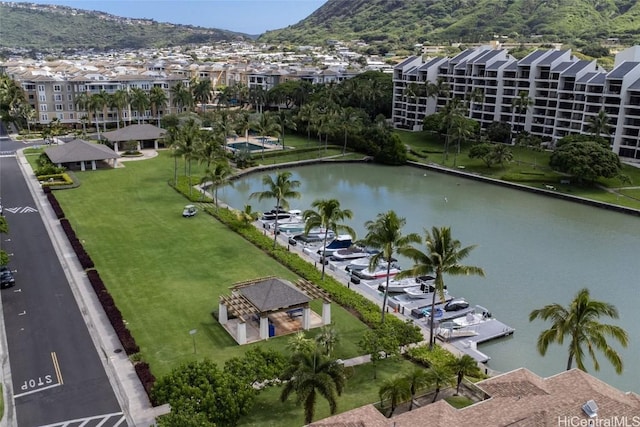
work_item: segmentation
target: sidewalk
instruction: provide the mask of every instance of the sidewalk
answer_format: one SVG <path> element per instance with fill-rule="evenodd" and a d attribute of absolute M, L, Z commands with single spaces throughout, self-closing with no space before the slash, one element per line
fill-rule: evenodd
<path fill-rule="evenodd" d="M 81 267 L 73 250 L 64 232 L 22 151 L 18 149 L 17 159 L 52 242 L 93 341 L 119 403 L 126 416 L 128 425 L 144 427 L 155 425 L 155 417 L 169 412 L 168 406 L 152 407 L 132 363 L 124 351 L 115 352 L 121 349 L 121 344 L 91 286 L 85 272 Z"/>

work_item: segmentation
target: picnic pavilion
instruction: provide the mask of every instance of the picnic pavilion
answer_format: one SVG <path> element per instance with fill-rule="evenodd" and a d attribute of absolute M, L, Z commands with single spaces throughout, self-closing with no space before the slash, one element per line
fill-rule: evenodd
<path fill-rule="evenodd" d="M 294 283 L 271 276 L 238 283 L 230 287 L 232 295 L 221 295 L 219 301 L 218 320 L 240 345 L 264 340 L 270 337 L 283 335 L 331 324 L 331 302 L 327 293 L 309 282 L 301 279 Z M 321 316 L 312 311 L 309 303 L 320 298 L 323 302 Z"/>
<path fill-rule="evenodd" d="M 151 148 L 158 149 L 158 140 L 165 136 L 166 130 L 160 128 L 150 124 L 135 124 L 112 131 L 103 133 L 102 137 L 113 143 L 115 153 L 118 152 L 118 144 L 133 141 L 137 142 L 137 150 L 139 151 L 144 148 Z"/>
<path fill-rule="evenodd" d="M 91 170 L 95 170 L 102 164 L 115 168 L 117 165 L 117 159 L 121 157 L 119 154 L 104 144 L 97 144 L 78 139 L 76 139 L 69 142 L 55 146 L 50 147 L 45 149 L 44 152 L 51 161 L 59 167 L 64 167 L 71 170 L 77 170 L 86 171 L 88 164 Z"/>

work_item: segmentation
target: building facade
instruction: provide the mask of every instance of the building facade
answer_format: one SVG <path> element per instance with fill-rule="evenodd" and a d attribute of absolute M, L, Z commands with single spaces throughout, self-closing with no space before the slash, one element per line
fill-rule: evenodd
<path fill-rule="evenodd" d="M 505 50 L 484 46 L 466 50 L 452 58 L 424 59 L 418 56 L 410 57 L 393 68 L 393 108 L 392 119 L 395 127 L 415 131 L 422 130 L 423 118 L 442 109 L 452 98 L 460 98 L 466 116 L 475 120 L 485 129 L 493 122 L 502 122 L 510 124 L 514 132 L 526 131 L 552 143 L 569 134 L 590 134 L 592 120 L 604 110 L 610 127 L 610 133 L 600 135 L 610 140 L 613 151 L 625 159 L 640 160 L 640 45 L 629 48 L 616 55 L 614 69 L 608 72 L 592 61 L 581 60 L 572 55 L 571 50 L 537 50 L 518 61 Z M 438 85 L 442 88 L 434 93 L 433 87 Z"/>

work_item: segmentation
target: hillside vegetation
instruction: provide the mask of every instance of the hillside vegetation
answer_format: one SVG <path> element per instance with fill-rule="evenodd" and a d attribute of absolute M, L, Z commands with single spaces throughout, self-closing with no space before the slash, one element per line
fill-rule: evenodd
<path fill-rule="evenodd" d="M 0 48 L 22 48 L 40 51 L 54 49 L 90 49 L 104 50 L 113 49 L 176 46 L 190 44 L 203 44 L 249 37 L 243 34 L 222 30 L 162 23 L 144 19 L 127 19 L 100 12 L 87 11 L 60 6 L 47 6 L 22 3 L 18 4 L 0 3 Z"/>
<path fill-rule="evenodd" d="M 478 42 L 490 40 L 497 34 L 523 41 L 529 39 L 570 42 L 581 45 L 614 37 L 627 44 L 640 42 L 640 4 L 634 0 L 395 0 L 329 0 L 306 19 L 284 29 L 267 32 L 260 37 L 260 41 L 273 42 L 310 43 L 314 41 L 334 39 L 343 40 L 361 39 L 370 43 L 385 44 L 391 48 L 411 48 L 416 43 L 459 42 Z"/>

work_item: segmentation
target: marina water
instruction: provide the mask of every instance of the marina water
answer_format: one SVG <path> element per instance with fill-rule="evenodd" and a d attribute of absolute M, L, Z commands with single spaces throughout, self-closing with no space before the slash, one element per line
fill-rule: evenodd
<path fill-rule="evenodd" d="M 623 375 L 617 375 L 602 353 L 596 353 L 602 369 L 596 373 L 590 359 L 585 359 L 588 372 L 622 390 L 640 393 L 640 369 L 636 363 L 640 358 L 640 218 L 552 198 L 416 168 L 357 164 L 325 164 L 287 169 L 301 184 L 298 190 L 302 198 L 290 200 L 290 208 L 307 209 L 315 199 L 337 198 L 343 209 L 351 209 L 355 217 L 348 223 L 364 238 L 364 223 L 391 209 L 407 220 L 403 233 L 417 232 L 422 235 L 425 228 L 451 226 L 453 236 L 465 246 L 478 245 L 463 263 L 483 267 L 487 277 L 444 277 L 451 295 L 466 298 L 471 304 L 484 306 L 499 320 L 517 330 L 513 336 L 480 345 L 479 350 L 491 357 L 488 366 L 501 372 L 524 366 L 542 376 L 550 376 L 566 369 L 568 340 L 563 346 L 552 344 L 544 358 L 536 350 L 537 336 L 550 324 L 537 320 L 529 323 L 528 315 L 534 309 L 556 302 L 566 307 L 581 287 L 589 288 L 592 298 L 614 304 L 620 313 L 619 320 L 601 319 L 606 323 L 617 323 L 629 333 L 630 343 L 627 349 L 618 348 L 625 364 Z M 242 178 L 219 191 L 219 197 L 231 206 L 241 209 L 249 203 L 256 212 L 273 208 L 274 200 L 249 199 L 250 193 L 267 190 L 262 183 L 263 172 Z M 400 259 L 404 269 L 411 267 L 411 261 Z"/>

